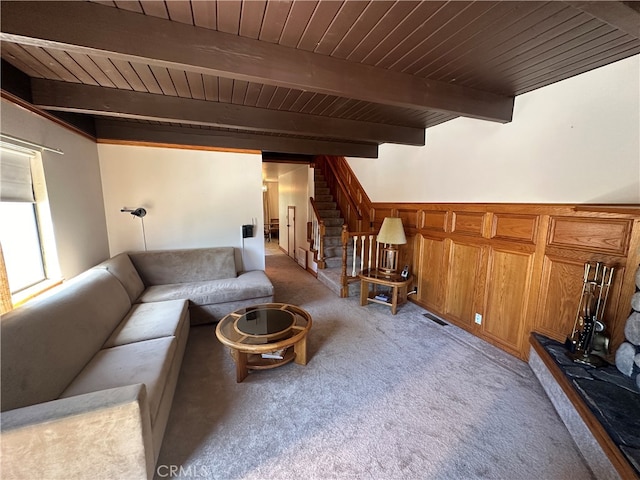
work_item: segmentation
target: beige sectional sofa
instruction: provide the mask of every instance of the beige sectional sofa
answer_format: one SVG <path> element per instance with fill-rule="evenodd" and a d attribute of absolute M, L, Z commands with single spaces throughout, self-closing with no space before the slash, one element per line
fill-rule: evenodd
<path fill-rule="evenodd" d="M 238 306 L 273 301 L 273 285 L 262 271 L 236 274 L 234 248 L 218 248 L 120 254 L 65 283 L 62 287 L 4 315 L 1 320 L 1 459 L 3 479 L 60 478 L 112 479 L 117 478 L 152 478 L 162 442 L 187 341 L 191 315 L 199 322 L 216 320 Z"/>

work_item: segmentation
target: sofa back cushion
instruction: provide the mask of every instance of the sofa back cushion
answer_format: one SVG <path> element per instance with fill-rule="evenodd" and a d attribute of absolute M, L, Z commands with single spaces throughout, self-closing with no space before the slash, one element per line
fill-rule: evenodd
<path fill-rule="evenodd" d="M 211 248 L 153 251 L 129 253 L 131 260 L 146 286 L 192 282 L 232 278 L 237 277 L 234 252 L 234 247 L 216 247 Z"/>
<path fill-rule="evenodd" d="M 0 323 L 0 338 L 1 384 L 0 409 L 4 411 L 53 400 L 58 397 L 99 350 L 111 333 L 130 309 L 131 303 L 126 291 L 117 279 L 104 269 L 91 269 L 66 283 L 50 294 L 33 300 L 2 316 Z"/>
<path fill-rule="evenodd" d="M 124 287 L 127 292 L 132 303 L 138 298 L 145 288 L 142 280 L 127 254 L 125 253 L 121 253 L 111 258 L 100 264 L 96 268 L 104 268 L 117 278 Z"/>

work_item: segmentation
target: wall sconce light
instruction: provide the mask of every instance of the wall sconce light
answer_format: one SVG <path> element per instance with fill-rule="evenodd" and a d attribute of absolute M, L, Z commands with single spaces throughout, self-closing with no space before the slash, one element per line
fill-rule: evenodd
<path fill-rule="evenodd" d="M 147 213 L 146 209 L 139 207 L 135 209 L 129 209 L 124 207 L 119 211 L 129 213 L 133 216 L 140 218 L 141 222 L 144 250 L 147 251 L 146 233 L 145 232 L 144 220 L 143 218 Z"/>
<path fill-rule="evenodd" d="M 407 243 L 405 234 L 402 223 L 402 219 L 397 217 L 385 217 L 377 237 L 377 243 L 383 245 L 378 267 L 379 270 L 388 275 L 397 273 L 398 255 L 398 245 Z"/>
<path fill-rule="evenodd" d="M 127 209 L 126 207 L 122 209 L 121 208 L 121 212 L 125 212 L 132 213 L 130 214 L 140 218 L 144 217 L 147 213 L 146 209 L 145 209 L 141 207 L 134 209 Z"/>

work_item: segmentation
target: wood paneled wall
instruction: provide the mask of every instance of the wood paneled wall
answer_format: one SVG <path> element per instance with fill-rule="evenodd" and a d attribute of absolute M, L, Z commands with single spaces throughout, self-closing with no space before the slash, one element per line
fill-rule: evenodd
<path fill-rule="evenodd" d="M 624 326 L 630 311 L 630 301 L 635 289 L 635 273 L 640 263 L 640 206 L 618 206 L 527 204 L 371 203 L 344 159 L 331 157 L 339 172 L 349 171 L 347 184 L 359 209 L 368 214 L 373 229 L 377 231 L 386 215 L 402 217 L 409 243 L 401 248 L 401 262 L 411 265 L 419 292 L 411 300 L 456 325 L 523 359 L 528 357 L 530 331 L 536 331 L 562 342 L 571 333 L 579 304 L 585 262 L 602 262 L 614 266 L 616 270 L 604 320 L 611 339 L 612 352 L 624 339 Z M 482 324 L 475 323 L 476 313 L 482 315 Z"/>
<path fill-rule="evenodd" d="M 526 204 L 374 204 L 375 224 L 382 220 L 376 214 L 400 216 L 411 240 L 404 252 L 405 263 L 412 263 L 418 289 L 414 301 L 455 324 L 523 359 L 528 357 L 528 336 L 531 331 L 536 331 L 562 342 L 573 328 L 582 288 L 584 263 L 600 261 L 615 267 L 615 276 L 608 302 L 605 320 L 614 350 L 622 342 L 624 325 L 630 311 L 630 299 L 635 289 L 634 276 L 640 262 L 640 208 Z M 476 314 L 483 316 L 480 324 L 475 322 Z"/>

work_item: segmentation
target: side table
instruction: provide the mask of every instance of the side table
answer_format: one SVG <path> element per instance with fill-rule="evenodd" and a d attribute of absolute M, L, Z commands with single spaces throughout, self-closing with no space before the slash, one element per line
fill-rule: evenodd
<path fill-rule="evenodd" d="M 412 283 L 413 279 L 412 275 L 405 279 L 399 274 L 386 274 L 376 269 L 370 269 L 361 271 L 358 275 L 361 281 L 361 289 L 360 302 L 361 306 L 366 306 L 369 302 L 390 306 L 392 315 L 396 314 L 398 305 L 406 302 L 407 294 L 407 287 Z M 374 298 L 378 295 L 377 286 L 379 285 L 389 288 L 391 292 L 391 298 L 387 301 Z"/>

